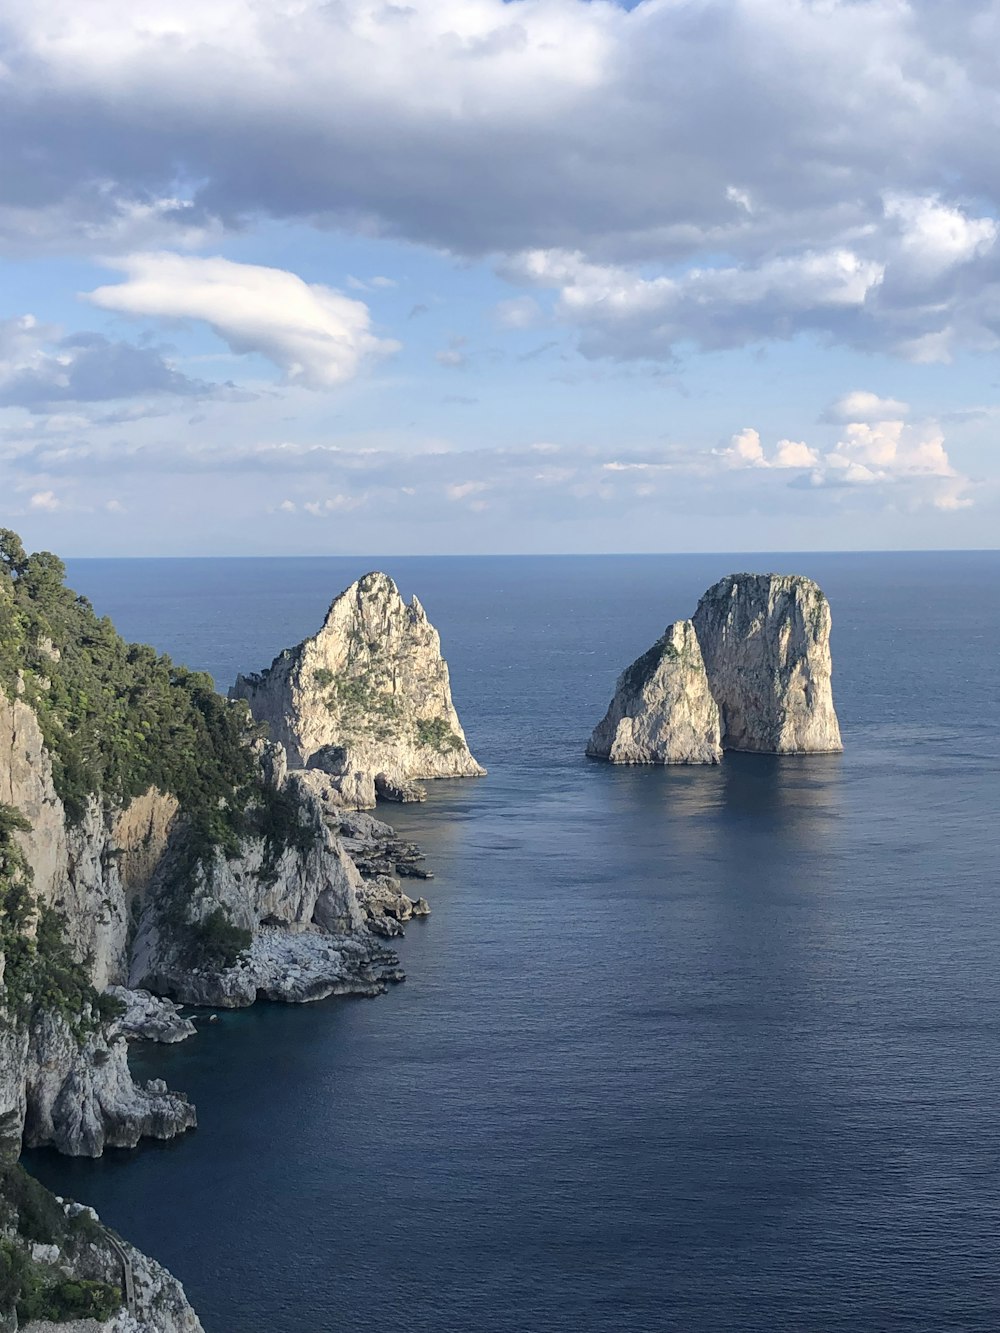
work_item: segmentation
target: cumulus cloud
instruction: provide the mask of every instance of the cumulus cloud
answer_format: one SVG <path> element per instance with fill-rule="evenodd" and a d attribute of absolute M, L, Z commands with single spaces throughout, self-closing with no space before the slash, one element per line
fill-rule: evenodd
<path fill-rule="evenodd" d="M 215 386 L 189 378 L 169 365 L 160 349 L 111 340 L 95 331 L 66 335 L 29 315 L 0 321 L 0 407 L 20 406 L 40 414 L 61 403 L 93 403 L 120 399 L 211 394 Z"/>
<path fill-rule="evenodd" d="M 29 505 L 32 510 L 52 513 L 62 508 L 62 503 L 52 490 L 46 490 L 32 494 L 29 501 Z"/>
<path fill-rule="evenodd" d="M 113 262 L 127 276 L 124 282 L 100 287 L 86 295 L 88 300 L 102 308 L 133 316 L 170 320 L 195 319 L 206 323 L 238 354 L 260 354 L 281 369 L 287 381 L 316 389 L 328 389 L 354 378 L 368 360 L 397 351 L 399 343 L 377 337 L 372 331 L 368 306 L 331 288 L 307 282 L 285 270 L 224 260 L 168 253 L 138 253 Z"/>
<path fill-rule="evenodd" d="M 791 485 L 818 488 L 871 487 L 909 487 L 916 497 L 940 509 L 955 509 L 970 506 L 973 500 L 966 494 L 970 482 L 952 466 L 938 422 L 931 421 L 909 424 L 901 419 L 853 420 L 845 423 L 834 446 L 823 451 L 800 441 L 782 439 L 768 453 L 757 430 L 748 427 L 733 435 L 727 447 L 713 452 L 729 469 L 774 469 L 795 471 Z M 863 409 L 892 400 L 880 400 L 872 393 L 847 394 L 838 403 L 847 405 L 854 398 Z"/>
<path fill-rule="evenodd" d="M 728 447 L 714 452 L 730 466 L 736 468 L 751 467 L 784 469 L 812 467 L 819 463 L 819 457 L 816 451 L 803 442 L 781 439 L 770 454 L 766 453 L 758 431 L 748 427 L 732 436 Z"/>

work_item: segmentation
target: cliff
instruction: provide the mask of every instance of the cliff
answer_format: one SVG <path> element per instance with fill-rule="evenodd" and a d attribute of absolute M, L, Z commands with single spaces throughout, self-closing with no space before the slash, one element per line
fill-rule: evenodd
<path fill-rule="evenodd" d="M 724 745 L 727 749 L 774 753 L 820 753 L 841 751 L 842 744 L 832 696 L 831 615 L 828 601 L 816 583 L 802 576 L 770 574 L 738 574 L 722 579 L 703 595 L 693 618 L 712 690 L 720 708 Z"/>
<path fill-rule="evenodd" d="M 128 644 L 63 584 L 64 568 L 49 554 L 27 555 L 15 535 L 0 529 L 0 1161 L 12 1162 L 23 1145 L 49 1144 L 69 1154 L 98 1156 L 107 1146 L 133 1147 L 143 1137 L 168 1138 L 195 1125 L 195 1108 L 157 1079 L 139 1086 L 128 1071 L 128 1035 L 175 1041 L 191 1034 L 192 1025 L 152 991 L 193 1004 L 250 1005 L 260 996 L 299 1003 L 338 993 L 376 995 L 403 974 L 371 928 L 384 914 L 304 777 L 288 773 L 283 747 L 267 740 L 243 703 L 222 700 L 208 677 L 188 671 L 143 645 Z M 80 1327 L 117 1333 L 197 1333 L 200 1325 L 171 1276 L 119 1241 L 76 1247 L 71 1235 L 26 1246 L 16 1207 L 6 1208 L 4 1189 L 20 1179 L 10 1169 L 0 1182 L 0 1330 L 35 1321 L 81 1315 Z M 120 1278 L 127 1251 L 134 1297 L 122 1307 Z M 32 1182 L 34 1213 L 52 1198 Z"/>
<path fill-rule="evenodd" d="M 24 1333 L 204 1333 L 178 1282 L 166 1270 L 103 1226 L 92 1210 L 54 1196 L 15 1165 L 0 1166 L 0 1333 L 11 1333 L 18 1328 Z"/>
<path fill-rule="evenodd" d="M 724 749 L 776 753 L 827 753 L 843 749 L 832 697 L 829 604 L 816 583 L 799 575 L 739 574 L 722 579 L 702 596 L 692 621 L 679 621 L 620 677 L 606 716 L 594 731 L 586 754 L 618 763 L 717 763 Z"/>
<path fill-rule="evenodd" d="M 279 655 L 268 669 L 258 674 L 239 677 L 230 696 L 247 702 L 256 721 L 267 724 L 271 738 L 285 746 L 292 767 L 322 769 L 331 779 L 342 806 L 370 809 L 379 795 L 389 799 L 420 799 L 415 779 L 480 776 L 486 771 L 472 757 L 451 697 L 448 667 L 442 656 L 439 636 L 415 596 L 407 605 L 392 580 L 383 573 L 370 573 L 346 589 L 332 604 L 319 633 Z"/>
<path fill-rule="evenodd" d="M 702 655 L 692 621 L 679 621 L 669 626 L 659 641 L 620 676 L 608 712 L 594 732 L 586 754 L 621 764 L 699 764 L 720 762 L 722 756 L 719 710 L 711 693 Z"/>

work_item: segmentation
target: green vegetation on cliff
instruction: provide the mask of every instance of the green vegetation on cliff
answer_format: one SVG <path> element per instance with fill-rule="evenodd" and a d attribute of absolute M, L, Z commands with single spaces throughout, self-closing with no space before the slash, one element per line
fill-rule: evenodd
<path fill-rule="evenodd" d="M 286 847 L 304 852 L 322 836 L 321 826 L 303 818 L 298 799 L 267 784 L 253 743 L 264 737 L 244 702 L 230 703 L 217 693 L 210 675 L 180 667 L 148 646 L 126 643 L 107 617 L 98 617 L 88 601 L 65 587 L 65 566 L 51 553 L 27 554 L 17 534 L 0 528 L 0 687 L 10 701 L 21 699 L 37 716 L 52 766 L 53 782 L 71 823 L 82 821 L 95 799 L 112 811 L 152 788 L 177 797 L 186 832 L 165 911 L 188 953 L 202 965 L 229 966 L 249 943 L 249 935 L 217 914 L 200 924 L 187 921 L 187 903 L 200 869 L 210 877 L 216 854 L 237 855 L 245 838 L 260 837 L 265 843 L 264 876 L 273 876 Z M 25 1020 L 36 1006 L 61 1013 L 78 1029 L 95 1026 L 101 1016 L 99 1000 L 66 946 L 60 917 L 49 909 L 36 910 L 29 871 L 16 835 L 27 830 L 17 810 L 0 806 L 0 957 L 6 958 L 0 1000 L 12 1018 Z"/>
<path fill-rule="evenodd" d="M 19 696 L 37 715 L 52 762 L 54 783 L 71 820 L 81 820 L 92 796 L 99 796 L 108 807 L 125 803 L 153 787 L 176 796 L 190 827 L 193 850 L 200 859 L 216 847 L 235 855 L 242 837 L 260 833 L 273 849 L 301 840 L 302 831 L 276 792 L 266 784 L 250 743 L 261 734 L 244 703 L 230 703 L 217 693 L 210 675 L 180 667 L 148 646 L 126 643 L 107 617 L 97 617 L 87 599 L 65 587 L 65 566 L 49 552 L 28 555 L 16 534 L 0 528 L 0 685 L 11 699 Z"/>
<path fill-rule="evenodd" d="M 85 1269 L 93 1265 L 95 1252 L 110 1249 L 105 1230 L 84 1210 L 69 1217 L 53 1195 L 16 1165 L 0 1169 L 0 1320 L 16 1312 L 20 1325 L 34 1319 L 58 1322 L 89 1318 L 104 1322 L 123 1305 L 121 1287 L 92 1276 L 68 1276 L 57 1264 L 32 1259 L 31 1245 L 56 1245 L 61 1253 L 58 1263 Z"/>
<path fill-rule="evenodd" d="M 14 834 L 27 831 L 30 826 L 14 808 L 0 804 L 0 958 L 3 962 L 0 998 L 5 1020 L 19 1024 L 27 1021 L 36 1010 L 61 1014 L 80 1036 L 97 1028 L 103 1018 L 111 1018 L 116 1001 L 95 991 L 83 966 L 73 956 L 66 942 L 63 920 L 58 912 L 48 907 L 38 908 L 33 896 L 31 870 Z"/>

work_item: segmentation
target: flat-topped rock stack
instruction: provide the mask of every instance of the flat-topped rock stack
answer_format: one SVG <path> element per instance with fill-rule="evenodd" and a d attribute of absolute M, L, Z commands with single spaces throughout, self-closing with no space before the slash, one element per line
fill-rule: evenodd
<path fill-rule="evenodd" d="M 718 763 L 724 749 L 781 754 L 831 753 L 843 749 L 832 697 L 829 603 L 816 582 L 798 575 L 734 574 L 719 581 L 703 595 L 692 620 L 673 623 L 659 641 L 621 675 L 605 718 L 594 731 L 586 754 L 618 763 L 693 764 Z"/>

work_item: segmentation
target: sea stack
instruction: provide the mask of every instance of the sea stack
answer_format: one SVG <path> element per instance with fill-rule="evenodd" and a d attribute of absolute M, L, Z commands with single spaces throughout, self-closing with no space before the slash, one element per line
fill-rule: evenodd
<path fill-rule="evenodd" d="M 662 637 L 621 675 L 606 716 L 596 728 L 587 749 L 587 755 L 620 764 L 717 764 L 722 758 L 719 709 L 711 693 L 705 666 L 693 623 L 687 619 L 670 625 Z"/>
<path fill-rule="evenodd" d="M 710 684 L 721 713 L 723 746 L 731 750 L 786 754 L 839 752 L 843 747 L 832 697 L 830 640 L 831 618 L 829 603 L 816 582 L 801 576 L 770 574 L 735 574 L 722 579 L 704 594 L 693 617 Z"/>
<path fill-rule="evenodd" d="M 270 738 L 286 747 L 291 767 L 320 769 L 329 776 L 344 805 L 359 808 L 374 806 L 377 793 L 385 799 L 408 800 L 422 798 L 416 779 L 481 776 L 486 772 L 471 753 L 451 698 L 448 668 L 442 656 L 439 637 L 416 597 L 406 604 L 391 577 L 375 571 L 358 580 L 335 599 L 318 634 L 281 653 L 264 672 L 238 678 L 230 697 L 246 700 L 256 720 L 268 723 Z"/>
<path fill-rule="evenodd" d="M 692 620 L 672 624 L 664 636 L 620 677 L 608 712 L 593 734 L 586 754 L 618 763 L 717 763 L 723 749 L 782 754 L 831 753 L 843 749 L 832 698 L 829 603 L 816 583 L 802 576 L 770 574 L 733 574 L 706 591 Z"/>

